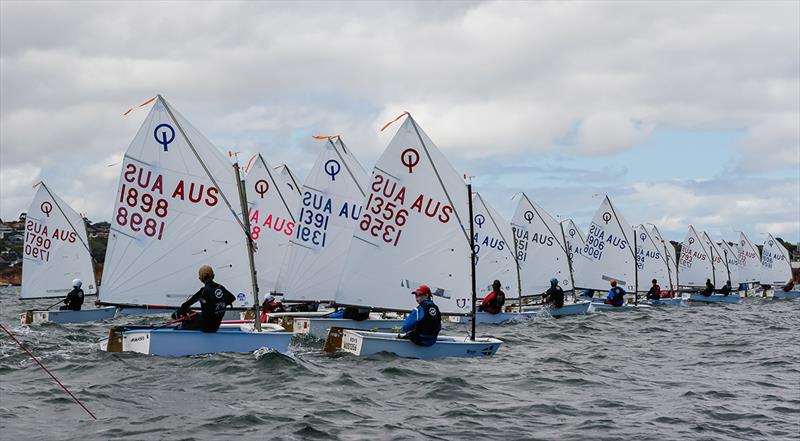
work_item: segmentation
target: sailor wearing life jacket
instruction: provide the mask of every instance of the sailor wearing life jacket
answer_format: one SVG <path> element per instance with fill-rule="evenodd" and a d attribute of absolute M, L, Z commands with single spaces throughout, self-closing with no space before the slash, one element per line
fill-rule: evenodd
<path fill-rule="evenodd" d="M 660 287 L 657 282 L 657 279 L 652 279 L 652 285 L 647 294 L 647 299 L 650 300 L 659 300 L 662 298 L 661 291 Z"/>
<path fill-rule="evenodd" d="M 64 306 L 60 307 L 60 310 L 65 310 L 80 311 L 84 300 L 84 292 L 81 288 L 83 282 L 79 279 L 74 279 L 72 283 L 73 289 L 69 292 L 64 300 Z"/>
<path fill-rule="evenodd" d="M 483 299 L 481 306 L 481 311 L 493 314 L 497 314 L 501 312 L 505 302 L 505 293 L 501 289 L 501 283 L 499 280 L 495 280 L 492 285 L 493 290 Z"/>
<path fill-rule="evenodd" d="M 622 287 L 618 287 L 615 278 L 610 281 L 611 288 L 608 293 L 605 303 L 610 304 L 615 307 L 619 307 L 623 306 L 624 302 L 624 298 L 626 291 Z"/>
<path fill-rule="evenodd" d="M 199 268 L 199 280 L 205 284 L 202 288 L 185 302 L 181 306 L 173 315 L 174 318 L 187 317 L 191 306 L 198 301 L 202 304 L 200 313 L 187 318 L 175 329 L 188 330 L 198 330 L 211 333 L 217 332 L 224 316 L 226 307 L 233 304 L 236 299 L 234 295 L 223 286 L 213 281 L 214 275 L 213 269 L 209 266 L 204 265 Z"/>
<path fill-rule="evenodd" d="M 545 293 L 543 297 L 543 303 L 546 305 L 551 305 L 555 308 L 562 308 L 564 305 L 564 294 L 563 289 L 559 286 L 559 282 L 557 278 L 550 278 L 550 287 Z"/>
<path fill-rule="evenodd" d="M 425 285 L 421 285 L 411 293 L 415 295 L 418 306 L 410 312 L 402 327 L 403 334 L 399 338 L 408 339 L 418 345 L 425 346 L 431 346 L 435 344 L 439 333 L 441 329 L 441 315 L 438 307 L 433 303 L 431 291 L 429 287 Z"/>

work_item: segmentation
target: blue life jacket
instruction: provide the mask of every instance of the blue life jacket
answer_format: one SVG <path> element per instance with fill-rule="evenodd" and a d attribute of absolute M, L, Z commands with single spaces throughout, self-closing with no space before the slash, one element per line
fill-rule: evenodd
<path fill-rule="evenodd" d="M 428 299 L 418 305 L 413 314 L 417 314 L 418 318 L 414 327 L 409 333 L 409 338 L 416 344 L 424 346 L 431 346 L 435 344 L 439 333 L 441 329 L 441 315 L 438 306 Z M 421 312 L 421 317 L 418 316 Z"/>
<path fill-rule="evenodd" d="M 624 300 L 625 290 L 620 287 L 612 287 L 613 296 L 611 301 L 613 306 L 618 307 L 623 306 Z"/>

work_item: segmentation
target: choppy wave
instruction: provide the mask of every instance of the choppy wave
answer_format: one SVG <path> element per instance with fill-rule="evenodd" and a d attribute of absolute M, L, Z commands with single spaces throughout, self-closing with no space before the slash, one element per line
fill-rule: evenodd
<path fill-rule="evenodd" d="M 16 315 L 24 309 L 45 306 L 53 302 L 23 303 L 17 300 L 18 288 L 1 288 L 0 293 L 0 321 L 17 335 L 99 418 L 94 422 L 4 334 L 0 339 L 0 431 L 3 439 L 63 440 L 228 439 L 423 439 L 632 439 L 800 439 L 800 302 L 751 300 L 739 305 L 661 307 L 623 313 L 602 313 L 557 319 L 542 317 L 505 326 L 479 326 L 479 333 L 500 338 L 506 342 L 494 358 L 477 360 L 451 359 L 434 361 L 408 360 L 385 354 L 364 358 L 324 355 L 318 342 L 295 341 L 291 357 L 265 350 L 250 354 L 222 354 L 182 358 L 163 358 L 100 352 L 97 343 L 113 323 L 123 323 L 131 317 L 91 324 L 20 326 Z M 467 326 L 446 324 L 447 334 L 466 334 Z M 141 324 L 153 318 L 134 318 Z"/>

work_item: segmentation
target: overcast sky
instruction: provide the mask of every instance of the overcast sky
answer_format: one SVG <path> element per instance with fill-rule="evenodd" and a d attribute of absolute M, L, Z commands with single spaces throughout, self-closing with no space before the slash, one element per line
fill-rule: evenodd
<path fill-rule="evenodd" d="M 740 229 L 762 244 L 765 231 L 795 242 L 800 241 L 800 1 L 721 2 L 362 2 L 215 2 L 17 2 L 5 0 L 0 3 L 0 218 L 7 220 L 26 210 L 35 191 L 30 187 L 41 178 L 77 210 L 96 220 L 110 220 L 119 171 L 120 158 L 148 111 L 142 108 L 125 117 L 121 113 L 159 93 L 222 149 L 263 154 L 272 164 L 286 163 L 302 180 L 313 163 L 319 144 L 311 135 L 340 134 L 366 167 L 370 169 L 396 129 L 377 130 L 402 111 L 409 111 L 458 169 L 473 176 L 473 185 L 508 219 L 514 211 L 514 193 L 524 191 L 553 215 L 572 217 L 585 229 L 602 199 L 596 194 L 608 194 L 630 224 L 654 222 L 669 239 L 682 241 L 689 222 L 718 238 L 737 239 Z"/>

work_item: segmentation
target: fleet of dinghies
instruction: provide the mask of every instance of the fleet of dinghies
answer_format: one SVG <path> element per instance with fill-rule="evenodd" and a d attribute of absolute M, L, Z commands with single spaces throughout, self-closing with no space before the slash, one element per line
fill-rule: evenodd
<path fill-rule="evenodd" d="M 196 268 L 211 265 L 218 279 L 235 295 L 234 308 L 253 311 L 248 319 L 225 321 L 217 333 L 175 329 L 175 325 L 113 327 L 101 344 L 102 350 L 178 356 L 220 352 L 249 352 L 264 347 L 288 353 L 292 332 L 327 339 L 325 351 L 345 351 L 361 356 L 384 352 L 416 358 L 493 356 L 504 342 L 476 335 L 476 324 L 508 322 L 547 314 L 558 317 L 604 310 L 682 304 L 686 301 L 737 303 L 760 283 L 764 296 L 772 286 L 783 286 L 792 275 L 788 250 L 769 234 L 761 253 L 743 232 L 737 242 L 717 241 L 690 225 L 679 254 L 654 225 L 630 225 L 606 195 L 585 236 L 572 220 L 558 221 L 523 192 L 510 223 L 478 192 L 474 192 L 408 112 L 395 119 L 400 126 L 369 175 L 339 136 L 319 136 L 320 151 L 308 177 L 302 184 L 285 164 L 273 168 L 261 154 L 251 158 L 243 171 L 159 95 L 125 153 L 114 205 L 101 286 L 97 288 L 84 220 L 45 184 L 40 182 L 27 214 L 21 299 L 64 297 L 71 279 L 82 279 L 86 295 L 97 294 L 100 307 L 73 311 L 30 310 L 21 315 L 22 323 L 99 321 L 119 315 L 173 312 L 197 289 Z M 397 334 L 402 315 L 417 306 L 411 291 L 419 285 L 429 285 L 439 310 L 456 322 L 473 324 L 469 336 L 440 336 L 432 347 L 419 346 Z M 282 324 L 262 324 L 259 315 L 259 292 L 282 296 L 285 302 L 327 304 L 374 311 L 366 320 L 326 317 L 327 312 L 270 314 Z M 476 299 L 490 293 L 493 280 L 499 280 L 507 298 L 506 309 L 498 314 L 476 312 Z M 550 285 L 551 278 L 570 296 L 561 309 L 535 302 Z M 614 307 L 592 293 L 605 293 L 613 279 L 629 296 L 623 307 Z M 653 280 L 660 284 L 663 298 L 639 301 Z M 717 291 L 730 283 L 735 293 L 700 295 L 708 279 Z M 800 291 L 773 290 L 775 298 L 798 298 Z"/>

